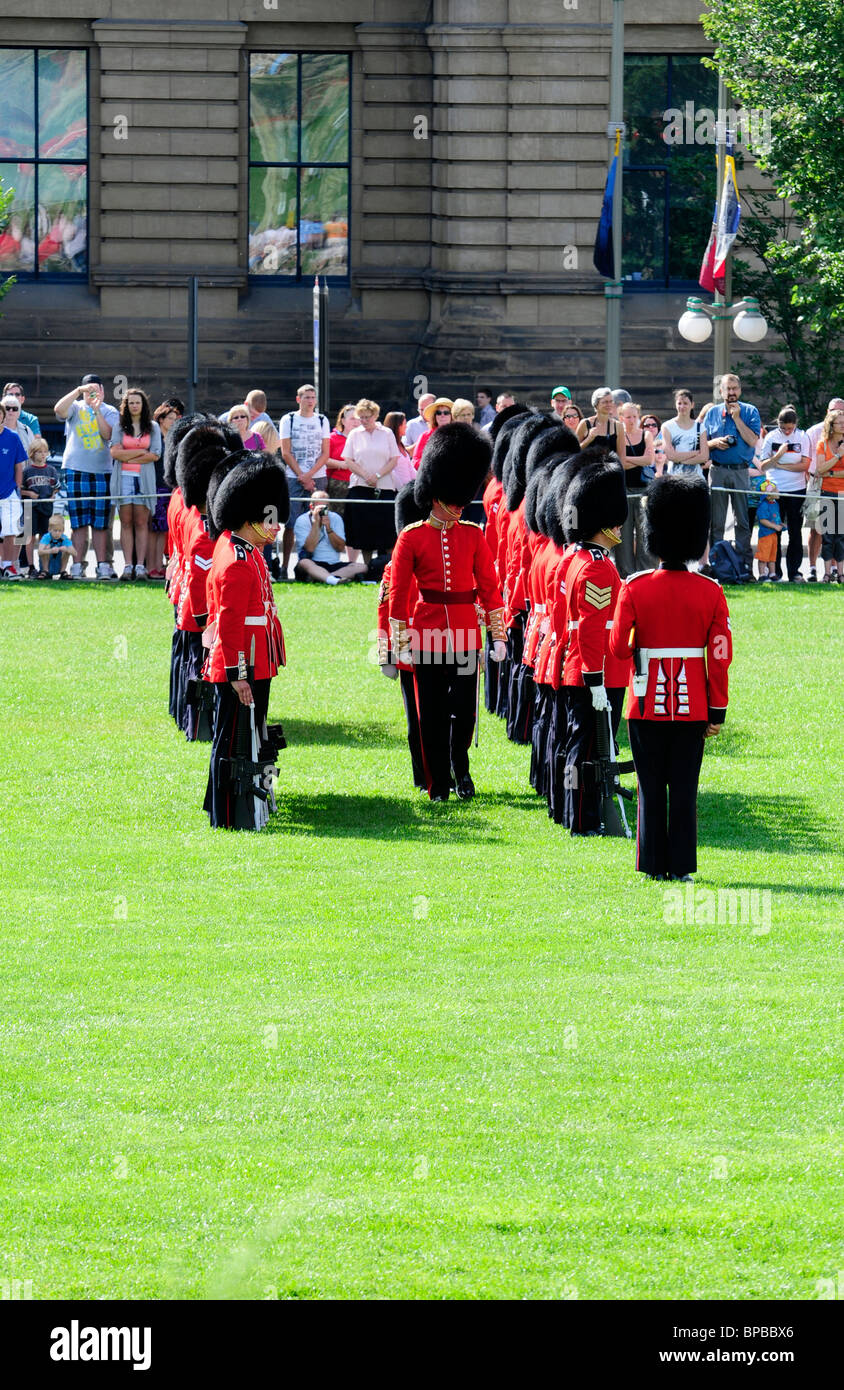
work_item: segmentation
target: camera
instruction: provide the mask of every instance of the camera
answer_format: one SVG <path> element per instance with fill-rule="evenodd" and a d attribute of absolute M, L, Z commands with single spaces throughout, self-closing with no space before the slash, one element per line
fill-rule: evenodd
<path fill-rule="evenodd" d="M 328 507 L 324 504 L 320 504 L 318 507 L 314 508 L 314 514 L 321 519 L 325 516 Z"/>

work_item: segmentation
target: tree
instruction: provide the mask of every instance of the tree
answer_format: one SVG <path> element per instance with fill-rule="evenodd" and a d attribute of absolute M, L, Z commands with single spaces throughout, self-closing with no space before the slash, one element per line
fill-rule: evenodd
<path fill-rule="evenodd" d="M 820 332 L 831 316 L 844 322 L 844 185 L 839 174 L 844 165 L 844 55 L 841 41 L 844 30 L 844 2 L 837 0 L 710 0 L 712 11 L 701 18 L 704 29 L 716 46 L 712 65 L 720 70 L 730 91 L 744 107 L 767 113 L 770 119 L 770 140 L 752 151 L 760 169 L 769 174 L 780 198 L 788 199 L 803 229 L 791 264 L 798 277 L 794 298 Z M 835 304 L 813 302 L 811 292 L 812 277 L 837 298 Z M 785 264 L 791 254 L 783 250 L 777 256 Z"/>
<path fill-rule="evenodd" d="M 14 189 L 4 189 L 2 179 L 0 176 L 0 231 L 5 230 L 10 218 L 10 211 L 14 196 Z M 0 300 L 2 300 L 16 282 L 16 276 L 8 276 L 0 285 Z"/>
<path fill-rule="evenodd" d="M 734 294 L 756 296 L 772 330 L 780 337 L 783 352 L 777 357 L 750 353 L 741 359 L 740 372 L 758 398 L 766 402 L 772 415 L 786 403 L 793 403 L 804 426 L 824 416 L 829 398 L 844 387 L 844 343 L 835 313 L 838 306 L 837 292 L 814 279 L 805 285 L 801 280 L 811 263 L 811 255 L 795 239 L 794 217 L 786 205 L 773 194 L 742 192 L 743 214 L 734 263 Z M 810 299 L 818 320 L 817 331 L 810 327 L 809 318 L 799 302 L 805 295 Z M 753 264 L 740 254 L 744 247 L 754 255 Z"/>

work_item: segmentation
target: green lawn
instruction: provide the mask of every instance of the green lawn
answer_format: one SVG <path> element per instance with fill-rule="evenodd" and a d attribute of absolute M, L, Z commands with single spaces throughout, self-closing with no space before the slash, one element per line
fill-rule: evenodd
<path fill-rule="evenodd" d="M 729 591 L 736 650 L 728 727 L 703 760 L 697 887 L 770 891 L 770 931 L 742 922 L 674 921 L 662 886 L 637 877 L 629 841 L 574 842 L 551 822 L 527 783 L 528 749 L 510 746 L 498 721 L 485 713 L 473 764 L 478 800 L 435 807 L 412 791 L 399 691 L 366 660 L 378 591 L 277 588 L 290 663 L 274 684 L 271 713 L 286 725 L 278 814 L 263 835 L 211 832 L 202 810 L 208 748 L 184 743 L 166 713 L 171 611 L 159 589 L 8 585 L 0 596 L 3 750 L 2 1104 L 0 1278 L 31 1279 L 34 1298 L 808 1298 L 844 1265 L 839 1213 L 842 1152 L 840 1042 L 844 596 L 828 589 Z"/>

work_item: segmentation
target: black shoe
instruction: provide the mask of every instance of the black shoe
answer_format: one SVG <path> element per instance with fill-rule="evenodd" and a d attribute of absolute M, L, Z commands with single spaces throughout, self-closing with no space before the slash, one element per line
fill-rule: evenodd
<path fill-rule="evenodd" d="M 464 776 L 455 782 L 455 787 L 456 794 L 459 800 L 467 800 L 472 799 L 475 795 L 475 787 L 470 775 L 468 773 Z"/>
<path fill-rule="evenodd" d="M 693 876 L 689 873 L 682 875 L 677 875 L 673 874 L 670 876 L 672 881 L 687 882 L 693 882 Z"/>
<path fill-rule="evenodd" d="M 432 803 L 443 803 L 447 802 L 449 798 L 448 793 L 443 795 L 435 795 L 430 798 Z"/>

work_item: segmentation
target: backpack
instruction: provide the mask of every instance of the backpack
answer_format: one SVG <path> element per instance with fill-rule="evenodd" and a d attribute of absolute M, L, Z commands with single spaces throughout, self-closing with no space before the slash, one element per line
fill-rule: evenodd
<path fill-rule="evenodd" d="M 750 576 L 746 563 L 738 553 L 733 543 L 721 539 L 710 547 L 709 558 L 709 564 L 713 569 L 718 580 L 722 584 L 749 583 Z"/>

